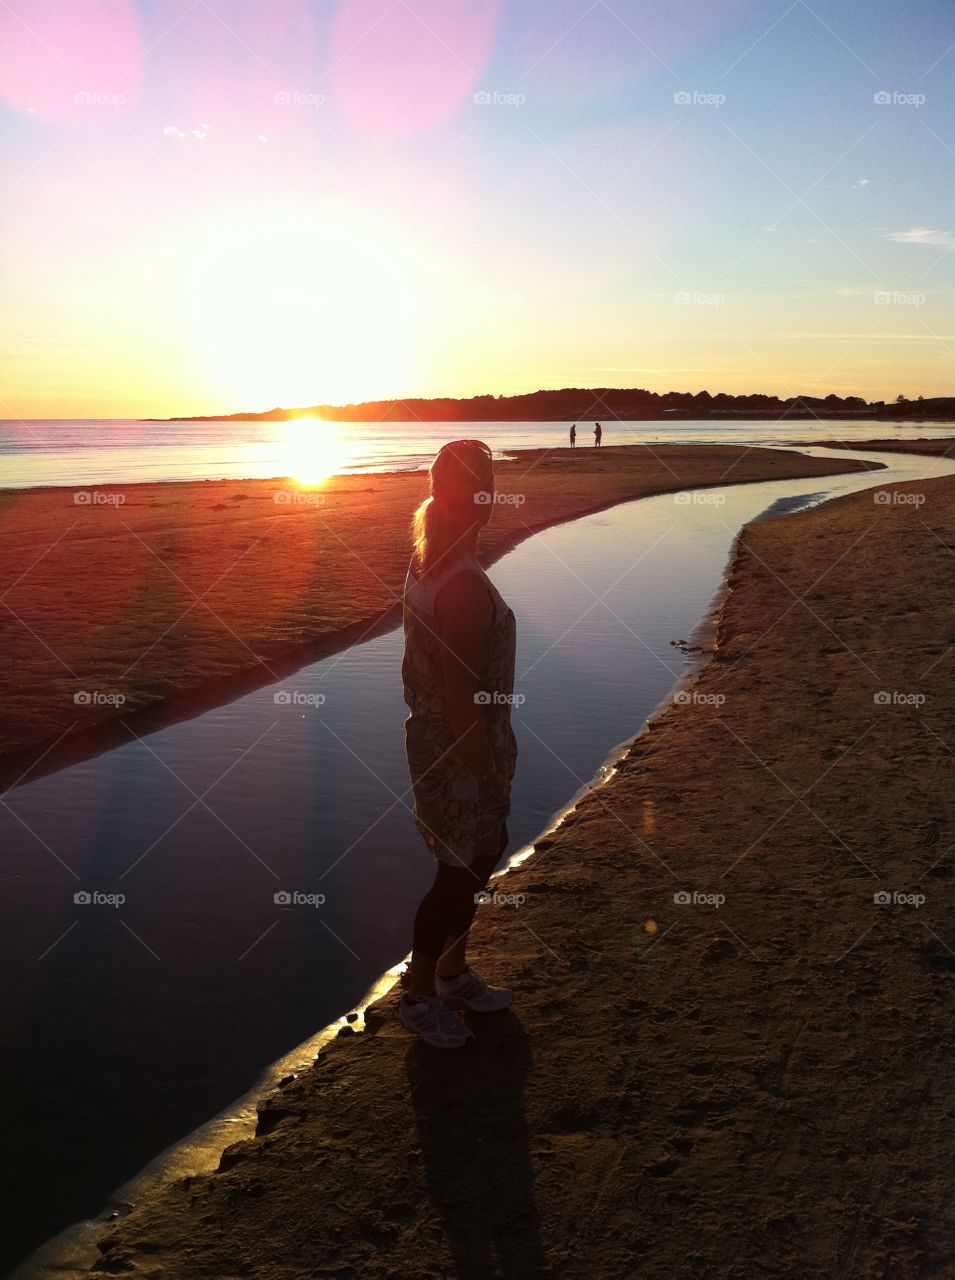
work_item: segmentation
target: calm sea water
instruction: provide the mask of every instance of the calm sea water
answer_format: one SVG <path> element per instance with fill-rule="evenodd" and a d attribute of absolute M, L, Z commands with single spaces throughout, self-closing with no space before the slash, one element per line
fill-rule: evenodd
<path fill-rule="evenodd" d="M 210 479 L 267 478 L 295 474 L 310 450 L 309 429 L 315 433 L 315 449 L 320 458 L 326 443 L 336 471 L 373 471 L 427 466 L 442 443 L 463 435 L 483 438 L 495 451 L 565 445 L 568 427 L 561 423 L 316 423 L 310 428 L 295 428 L 283 423 L 95 421 L 5 422 L 0 422 L 0 487 Z M 786 443 L 822 440 L 847 433 L 858 439 L 949 436 L 955 428 L 945 423 L 918 424 L 835 419 L 778 422 L 753 420 L 648 422 L 603 422 L 606 445 L 633 443 Z M 593 422 L 579 423 L 578 446 L 592 445 Z"/>
<path fill-rule="evenodd" d="M 110 1193 L 154 1156 L 250 1088 L 262 1068 L 339 1016 L 409 948 L 413 911 L 432 874 L 431 860 L 412 826 L 403 739 L 400 632 L 396 631 L 304 668 L 286 681 L 15 790 L 0 811 L 0 966 L 4 974 L 0 1011 L 0 1093 L 6 1104 L 0 1186 L 8 1224 L 3 1265 L 76 1219 L 100 1213 Z M 890 472 L 735 486 L 633 502 L 538 534 L 509 553 L 490 572 L 518 616 L 517 688 L 526 700 L 513 714 L 520 749 L 509 853 L 532 840 L 604 763 L 612 747 L 632 736 L 686 672 L 686 660 L 670 641 L 688 639 L 712 603 L 740 525 L 768 510 L 791 509 L 892 480 L 952 473 L 951 462 L 884 455 Z M 276 903 L 282 892 L 324 897 L 320 905 Z M 76 894 L 105 895 L 99 904 L 78 902 Z M 534 902 L 520 908 L 534 928 Z"/>

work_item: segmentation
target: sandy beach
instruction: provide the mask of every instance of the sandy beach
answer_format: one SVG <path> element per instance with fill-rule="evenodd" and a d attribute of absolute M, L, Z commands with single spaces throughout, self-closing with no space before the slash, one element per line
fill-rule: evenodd
<path fill-rule="evenodd" d="M 0 494 L 1 639 L 9 658 L 1 684 L 5 715 L 0 735 L 0 783 L 8 784 L 129 740 L 122 718 L 140 733 L 222 703 L 394 625 L 409 552 L 408 527 L 412 511 L 427 489 L 423 472 L 335 477 L 317 490 L 303 489 L 289 481 L 195 482 L 9 491 Z M 867 467 L 838 459 L 814 459 L 789 451 L 722 446 L 633 446 L 525 451 L 497 467 L 500 501 L 480 551 L 487 564 L 536 530 L 634 498 L 696 486 L 837 473 Z"/>
<path fill-rule="evenodd" d="M 741 536 L 716 631 L 715 651 L 691 683 L 635 743 L 608 784 L 594 791 L 496 888 L 524 899 L 482 906 L 473 933 L 474 962 L 490 979 L 516 988 L 514 1012 L 471 1019 L 478 1038 L 462 1053 L 441 1056 L 410 1040 L 397 1024 L 394 991 L 370 1011 L 365 1034 L 344 1034 L 260 1107 L 259 1136 L 226 1149 L 218 1171 L 172 1183 L 104 1232 L 94 1273 L 182 1278 L 217 1276 L 470 1278 L 575 1275 L 605 1278 L 884 1277 L 896 1280 L 950 1276 L 954 1232 L 947 1173 L 955 1132 L 951 1112 L 953 748 L 955 621 L 950 584 L 955 546 L 955 479 L 887 486 L 888 503 L 865 491 L 798 515 L 750 524 Z"/>

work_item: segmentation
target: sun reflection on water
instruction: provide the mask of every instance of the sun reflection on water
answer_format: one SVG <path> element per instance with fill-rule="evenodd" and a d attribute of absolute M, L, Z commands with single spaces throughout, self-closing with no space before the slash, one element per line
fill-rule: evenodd
<path fill-rule="evenodd" d="M 283 424 L 278 447 L 278 454 L 283 474 L 305 487 L 321 485 L 332 476 L 345 471 L 352 460 L 349 448 L 336 424 L 312 418 L 301 418 Z"/>

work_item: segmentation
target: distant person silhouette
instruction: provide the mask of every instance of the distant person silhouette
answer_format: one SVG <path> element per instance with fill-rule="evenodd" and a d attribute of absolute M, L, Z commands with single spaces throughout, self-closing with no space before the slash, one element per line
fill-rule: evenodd
<path fill-rule="evenodd" d="M 595 425 L 594 435 L 595 439 L 595 447 L 600 447 L 602 438 L 602 428 L 598 421 Z"/>
<path fill-rule="evenodd" d="M 572 449 L 575 447 L 576 437 L 576 424 L 573 424 L 569 432 L 570 446 Z"/>

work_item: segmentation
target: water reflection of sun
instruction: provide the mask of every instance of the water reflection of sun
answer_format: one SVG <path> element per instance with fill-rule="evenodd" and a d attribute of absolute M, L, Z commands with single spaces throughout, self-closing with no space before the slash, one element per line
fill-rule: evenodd
<path fill-rule="evenodd" d="M 316 486 L 346 469 L 351 460 L 349 450 L 340 430 L 336 424 L 311 418 L 301 418 L 283 424 L 278 445 L 280 471 L 303 486 Z"/>

